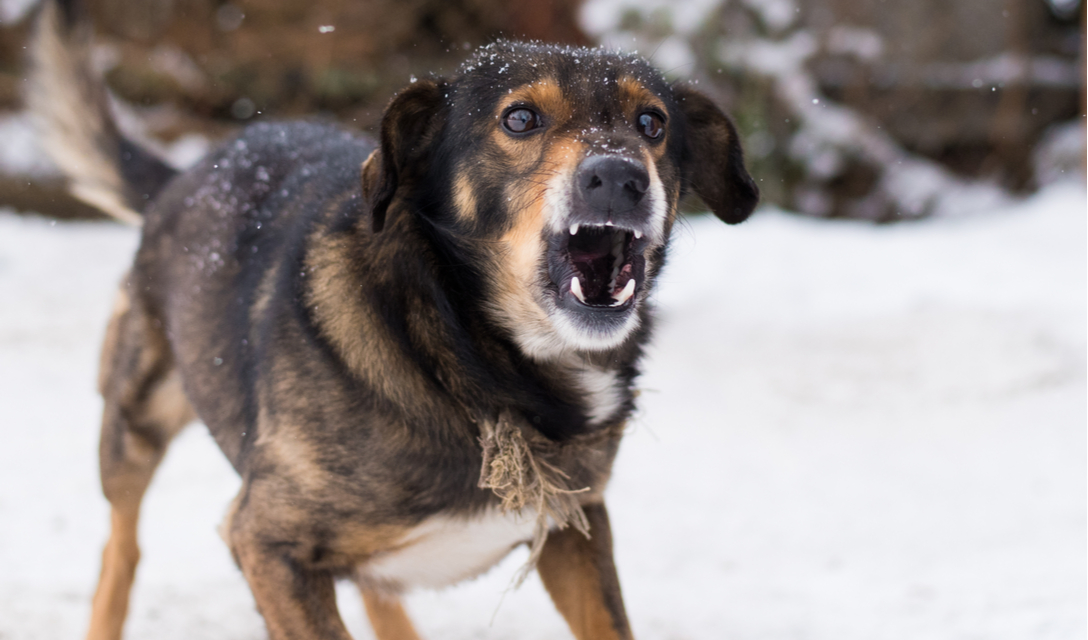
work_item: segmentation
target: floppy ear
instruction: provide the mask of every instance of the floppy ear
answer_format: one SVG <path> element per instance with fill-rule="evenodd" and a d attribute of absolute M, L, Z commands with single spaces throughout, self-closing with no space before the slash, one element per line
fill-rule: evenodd
<path fill-rule="evenodd" d="M 684 119 L 684 145 L 682 161 L 682 171 L 685 177 L 685 186 L 694 190 L 720 219 L 730 224 L 742 222 L 749 216 L 759 200 L 759 190 L 746 170 L 737 133 L 731 120 L 706 96 L 682 84 L 673 85 L 673 93 Z"/>
<path fill-rule="evenodd" d="M 427 160 L 439 121 L 438 114 L 441 108 L 445 89 L 445 84 L 429 80 L 419 80 L 393 98 L 382 117 L 379 148 L 372 153 L 362 165 L 361 183 L 364 200 L 370 205 L 373 232 L 380 232 L 384 226 L 387 210 L 400 186 L 420 179 L 426 171 Z"/>

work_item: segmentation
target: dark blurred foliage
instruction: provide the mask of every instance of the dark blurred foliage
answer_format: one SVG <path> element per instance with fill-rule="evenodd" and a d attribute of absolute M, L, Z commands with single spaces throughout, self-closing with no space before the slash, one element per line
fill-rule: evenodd
<path fill-rule="evenodd" d="M 288 116 L 324 111 L 342 118 L 373 119 L 391 93 L 406 83 L 410 75 L 448 68 L 464 57 L 466 50 L 500 36 L 537 38 L 574 43 L 587 42 L 574 21 L 574 0 L 540 0 L 530 3 L 482 0 L 202 0 L 87 0 L 106 61 L 108 84 L 121 99 L 138 106 L 172 105 L 197 119 L 244 120 L 259 112 Z M 18 56 L 12 56 L 14 44 L 24 38 L 25 26 L 7 34 L 4 67 L 18 74 Z M 10 105 L 18 96 L 9 89 L 0 99 Z M 7 85 L 15 84 L 17 76 L 4 79 Z"/>
<path fill-rule="evenodd" d="M 732 110 L 744 136 L 753 175 L 760 177 L 766 200 L 812 215 L 890 220 L 927 215 L 933 207 L 921 206 L 905 213 L 895 198 L 882 193 L 890 169 L 864 154 L 820 141 L 816 150 L 795 104 L 783 98 L 784 79 L 730 60 L 723 51 L 732 43 L 784 44 L 801 35 L 814 43 L 804 59 L 804 71 L 825 103 L 845 108 L 910 156 L 929 160 L 956 176 L 987 181 L 1016 193 L 1039 186 L 1032 153 L 1056 123 L 1084 118 L 1084 0 L 723 0 L 697 30 L 680 35 L 695 61 L 681 71 Z M 590 42 L 578 25 L 579 0 L 230 0 L 86 0 L 98 29 L 97 61 L 115 95 L 136 108 L 149 134 L 167 142 L 194 130 L 215 139 L 255 117 L 327 117 L 372 130 L 388 98 L 412 76 L 452 70 L 472 47 L 503 36 L 578 44 Z M 677 37 L 670 27 L 670 16 L 690 9 L 683 3 L 635 3 L 627 9 L 616 30 L 633 36 L 645 54 L 655 50 L 663 40 Z M 18 109 L 29 18 L 14 25 L 0 25 L 0 109 Z M 3 193 L 6 180 L 22 190 L 21 207 L 49 210 L 50 186 L 0 176 L 0 202 L 14 200 Z"/>
<path fill-rule="evenodd" d="M 763 42 L 784 43 L 803 33 L 814 45 L 804 67 L 823 103 L 848 108 L 874 132 L 888 136 L 909 155 L 933 161 L 958 177 L 984 181 L 1019 194 L 1039 187 L 1034 151 L 1059 122 L 1084 121 L 1084 2 L 1072 3 L 1072 11 L 1064 14 L 1042 0 L 911 0 L 810 0 L 785 3 L 796 7 L 796 17 L 776 24 L 757 8 L 772 2 L 725 2 L 692 40 L 699 68 L 694 76 L 730 104 L 747 138 L 753 174 L 762 175 L 766 199 L 798 211 L 820 216 L 863 218 L 884 221 L 927 215 L 933 211 L 924 207 L 907 213 L 887 198 L 873 196 L 880 180 L 891 168 L 840 147 L 832 169 L 813 172 L 803 144 L 796 106 L 782 99 L 783 88 L 772 74 L 753 73 L 752 66 L 722 60 L 722 48 L 730 43 Z"/>
<path fill-rule="evenodd" d="M 373 128 L 390 96 L 413 76 L 453 69 L 471 49 L 500 37 L 537 39 L 574 44 L 590 43 L 575 22 L 577 0 L 538 0 L 528 3 L 499 0 L 96 0 L 85 0 L 96 28 L 96 66 L 102 68 L 113 94 L 136 109 L 148 134 L 168 142 L 193 131 L 216 139 L 258 116 L 335 118 L 358 128 Z M 90 209 L 66 196 L 58 179 L 47 176 L 9 176 L 0 171 L 0 204 L 67 217 L 93 215 Z M 0 109 L 13 111 L 20 108 L 26 42 L 34 18 L 32 13 L 15 24 L 0 24 Z"/>

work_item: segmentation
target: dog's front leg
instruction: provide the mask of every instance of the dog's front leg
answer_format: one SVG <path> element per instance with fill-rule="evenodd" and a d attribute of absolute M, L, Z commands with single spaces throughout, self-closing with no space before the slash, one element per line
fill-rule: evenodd
<path fill-rule="evenodd" d="M 399 599 L 372 591 L 361 585 L 360 587 L 368 617 L 378 640 L 420 640 Z"/>
<path fill-rule="evenodd" d="M 352 640 L 338 613 L 335 596 L 334 577 L 331 571 L 310 566 L 301 559 L 297 544 L 274 543 L 261 531 L 248 531 L 246 526 L 237 526 L 240 514 L 236 514 L 230 533 L 230 545 L 237 561 L 252 591 L 258 608 L 265 620 L 270 640 Z"/>
<path fill-rule="evenodd" d="M 582 507 L 589 522 L 590 539 L 573 528 L 551 533 L 545 543 L 538 565 L 538 572 L 557 608 L 564 617 L 577 640 L 630 640 L 632 636 L 627 619 L 612 554 L 612 540 L 606 507 L 602 503 Z"/>

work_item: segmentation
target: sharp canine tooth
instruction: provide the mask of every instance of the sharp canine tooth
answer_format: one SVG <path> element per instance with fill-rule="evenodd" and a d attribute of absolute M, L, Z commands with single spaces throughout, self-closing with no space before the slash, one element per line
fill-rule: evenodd
<path fill-rule="evenodd" d="M 581 226 L 577 223 L 570 225 L 570 233 L 571 235 L 575 235 L 577 234 L 580 227 Z"/>
<path fill-rule="evenodd" d="M 573 277 L 571 281 L 571 291 L 580 301 L 584 303 L 586 302 L 578 277 Z"/>
<path fill-rule="evenodd" d="M 642 235 L 642 232 L 638 230 L 634 230 L 633 232 L 636 239 L 641 239 Z"/>
<path fill-rule="evenodd" d="M 610 306 L 617 306 L 622 304 L 632 297 L 635 289 L 635 281 L 633 278 L 628 281 L 623 290 L 618 294 L 614 296 L 615 302 Z"/>

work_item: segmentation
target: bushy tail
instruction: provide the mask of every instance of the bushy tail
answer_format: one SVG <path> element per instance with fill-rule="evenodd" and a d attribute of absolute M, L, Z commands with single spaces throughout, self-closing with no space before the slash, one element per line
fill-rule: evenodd
<path fill-rule="evenodd" d="M 141 211 L 146 201 L 154 196 L 178 172 L 153 154 L 125 137 L 119 129 L 110 111 L 109 98 L 103 82 L 92 69 L 90 59 L 92 29 L 86 13 L 76 0 L 45 0 L 41 8 L 31 52 L 32 69 L 28 97 L 28 107 L 37 119 L 41 141 L 47 153 L 69 179 L 69 190 L 78 199 L 123 222 L 139 225 L 142 221 Z"/>

